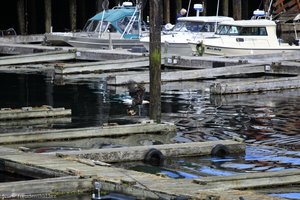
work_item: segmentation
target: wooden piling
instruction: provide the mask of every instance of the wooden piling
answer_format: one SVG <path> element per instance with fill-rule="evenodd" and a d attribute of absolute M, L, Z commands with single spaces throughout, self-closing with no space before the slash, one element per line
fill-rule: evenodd
<path fill-rule="evenodd" d="M 18 18 L 19 28 L 19 32 L 21 35 L 25 35 L 26 33 L 26 23 L 25 18 L 26 20 L 25 14 L 26 16 L 25 9 L 25 4 L 24 0 L 18 0 L 17 3 L 17 8 Z"/>
<path fill-rule="evenodd" d="M 152 119 L 159 123 L 161 122 L 161 96 L 160 98 L 161 92 L 161 24 L 162 24 L 161 20 L 160 15 L 156 14 L 162 12 L 162 0 L 151 0 L 150 3 L 150 53 L 149 57 L 150 69 L 150 106 L 149 110 L 150 119 Z"/>
<path fill-rule="evenodd" d="M 242 18 L 242 0 L 232 0 L 233 10 L 233 18 L 236 20 L 241 20 Z"/>
<path fill-rule="evenodd" d="M 170 0 L 164 0 L 164 13 L 163 11 L 164 17 L 164 22 L 165 24 L 170 23 Z"/>
<path fill-rule="evenodd" d="M 229 0 L 223 0 L 222 3 L 222 13 L 223 11 L 222 15 L 225 16 L 229 16 Z"/>
<path fill-rule="evenodd" d="M 45 32 L 48 33 L 52 31 L 51 29 L 53 28 L 51 28 L 52 24 L 52 0 L 44 0 L 44 4 L 45 16 Z"/>
<path fill-rule="evenodd" d="M 76 18 L 77 14 L 77 7 L 76 0 L 69 0 L 69 7 L 70 15 L 69 13 L 70 21 L 70 27 L 71 31 L 74 31 L 72 32 L 76 31 L 77 25 L 76 27 L 77 22 Z"/>

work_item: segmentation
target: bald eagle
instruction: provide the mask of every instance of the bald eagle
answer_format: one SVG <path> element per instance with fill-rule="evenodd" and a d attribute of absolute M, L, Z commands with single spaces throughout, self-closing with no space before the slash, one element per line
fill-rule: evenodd
<path fill-rule="evenodd" d="M 127 113 L 131 115 L 135 115 L 136 114 L 135 107 L 138 107 L 138 109 L 140 105 L 147 103 L 149 103 L 148 101 L 144 100 L 145 94 L 145 88 L 143 84 L 141 83 L 136 83 L 135 81 L 131 80 L 129 81 L 128 81 L 126 85 L 130 95 L 132 99 L 130 103 L 131 103 L 129 108 L 127 109 Z"/>

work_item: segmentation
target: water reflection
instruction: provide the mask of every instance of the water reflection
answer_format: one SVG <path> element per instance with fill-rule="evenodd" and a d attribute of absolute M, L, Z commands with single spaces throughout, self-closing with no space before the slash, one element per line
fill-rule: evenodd
<path fill-rule="evenodd" d="M 237 139 L 248 144 L 245 156 L 237 157 L 228 157 L 223 159 L 208 157 L 175 159 L 159 171 L 173 178 L 190 178 L 214 175 L 224 176 L 250 172 L 265 171 L 273 171 L 285 169 L 299 169 L 300 161 L 300 133 L 300 90 L 293 90 L 255 94 L 247 94 L 219 96 L 210 95 L 208 90 L 196 86 L 192 89 L 184 87 L 184 83 L 180 83 L 180 89 L 173 88 L 172 90 L 163 87 L 161 96 L 162 104 L 162 120 L 175 123 L 178 129 L 176 135 L 167 140 L 151 138 L 142 145 L 153 144 L 157 141 L 161 143 L 174 142 L 189 142 L 231 139 Z M 34 106 L 49 105 L 53 107 L 64 107 L 72 110 L 72 119 L 68 122 L 49 122 L 53 124 L 42 128 L 65 128 L 99 126 L 109 122 L 128 123 L 135 118 L 126 114 L 127 107 L 124 103 L 124 99 L 129 98 L 128 93 L 125 89 L 119 91 L 108 87 L 104 79 L 96 78 L 79 82 L 71 82 L 64 84 L 56 85 L 46 76 L 34 74 L 19 75 L 13 74 L 0 74 L 0 108 L 8 107 L 15 108 L 27 106 Z M 113 146 L 124 146 L 142 143 L 138 141 L 124 140 L 114 141 Z M 35 129 L 41 129 L 41 126 L 35 127 L 28 125 L 23 127 L 15 126 L 14 130 L 18 128 L 27 131 Z M 139 113 L 139 117 L 146 117 L 148 113 L 148 107 L 144 105 Z M 87 144 L 91 141 L 85 140 L 86 148 L 100 148 L 100 143 Z M 3 124 L 0 128 L 0 132 L 10 132 L 12 124 L 7 126 Z M 107 139 L 105 144 L 110 145 Z M 76 148 L 79 146 L 71 146 Z"/>

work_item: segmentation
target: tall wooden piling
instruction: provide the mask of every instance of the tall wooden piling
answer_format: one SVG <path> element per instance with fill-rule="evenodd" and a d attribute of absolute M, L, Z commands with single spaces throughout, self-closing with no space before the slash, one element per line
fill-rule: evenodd
<path fill-rule="evenodd" d="M 241 20 L 242 18 L 242 0 L 232 0 L 233 8 L 233 18 L 236 20 Z"/>
<path fill-rule="evenodd" d="M 160 15 L 156 14 L 162 12 L 162 0 L 151 0 L 150 3 L 150 54 L 149 56 L 150 70 L 150 119 L 155 120 L 159 124 L 161 120 L 161 96 L 160 98 L 161 92 L 161 34 L 161 20 Z"/>
<path fill-rule="evenodd" d="M 25 18 L 26 20 L 25 13 L 25 4 L 24 0 L 18 0 L 17 3 L 18 20 L 19 26 L 18 24 L 20 34 L 23 35 L 26 33 L 26 23 Z"/>
<path fill-rule="evenodd" d="M 76 21 L 77 11 L 76 12 L 77 7 L 76 0 L 69 0 L 69 5 L 70 15 L 69 13 L 70 21 L 70 25 L 71 31 L 75 31 L 76 29 L 77 19 Z"/>
<path fill-rule="evenodd" d="M 52 8 L 52 6 L 51 1 L 53 0 L 44 0 L 44 4 L 45 16 L 45 32 L 47 33 L 51 32 L 52 20 L 51 12 Z"/>
<path fill-rule="evenodd" d="M 163 11 L 164 17 L 164 22 L 165 24 L 170 23 L 170 0 L 164 0 L 164 13 Z"/>
<path fill-rule="evenodd" d="M 225 16 L 229 16 L 229 0 L 223 0 L 222 3 L 222 15 Z"/>

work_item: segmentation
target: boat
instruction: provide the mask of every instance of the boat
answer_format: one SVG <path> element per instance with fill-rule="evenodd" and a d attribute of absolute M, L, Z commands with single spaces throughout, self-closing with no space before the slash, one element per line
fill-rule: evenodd
<path fill-rule="evenodd" d="M 103 6 L 103 11 L 97 14 L 88 20 L 85 25 L 82 31 L 78 32 L 51 32 L 45 34 L 45 40 L 46 44 L 59 45 L 69 45 L 75 47 L 93 48 L 102 49 L 112 49 L 119 48 L 130 49 L 134 47 L 143 47 L 139 40 L 140 37 L 143 31 L 147 32 L 146 26 L 141 22 L 140 9 L 141 5 L 136 3 L 135 7 L 132 2 L 125 1 L 121 6 L 116 6 L 111 9 L 106 9 L 108 6 L 108 1 L 106 0 L 106 6 Z"/>
<path fill-rule="evenodd" d="M 203 9 L 202 4 L 195 4 L 193 8 L 197 11 L 197 15 L 195 16 L 180 17 L 174 27 L 170 30 L 162 31 L 161 38 L 161 53 L 164 54 L 169 55 L 192 56 L 193 54 L 189 45 L 189 41 L 202 41 L 203 38 L 212 36 L 216 29 L 217 24 L 223 21 L 233 21 L 233 18 L 224 16 L 199 16 L 199 9 Z M 141 37 L 140 41 L 143 43 L 145 48 L 149 51 L 149 43 L 150 39 L 148 35 L 144 37 Z M 166 24 L 166 26 L 170 26 L 170 24 Z"/>
<path fill-rule="evenodd" d="M 274 53 L 279 53 L 288 52 L 299 51 L 300 49 L 299 45 L 295 45 L 284 41 L 276 36 L 277 28 L 276 22 L 269 19 L 263 18 L 251 18 L 253 19 L 246 20 L 226 21 L 222 22 L 218 25 L 218 29 L 213 37 L 205 38 L 201 42 L 197 41 L 192 41 L 189 43 L 192 50 L 195 54 L 211 55 L 224 56 L 247 55 L 267 54 Z"/>

